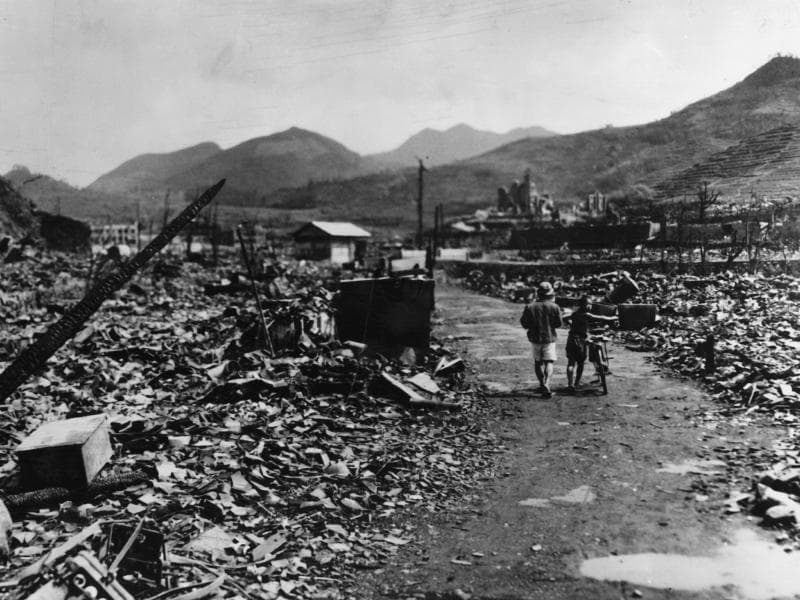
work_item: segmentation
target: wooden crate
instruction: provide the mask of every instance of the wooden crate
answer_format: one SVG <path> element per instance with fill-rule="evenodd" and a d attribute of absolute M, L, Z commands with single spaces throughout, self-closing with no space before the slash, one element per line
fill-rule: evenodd
<path fill-rule="evenodd" d="M 23 486 L 28 489 L 37 489 L 47 487 L 66 487 L 71 489 L 86 487 L 109 460 L 113 454 L 109 436 L 108 422 L 105 415 L 100 414 L 52 422 L 44 424 L 22 441 L 17 450 L 17 454 Z"/>

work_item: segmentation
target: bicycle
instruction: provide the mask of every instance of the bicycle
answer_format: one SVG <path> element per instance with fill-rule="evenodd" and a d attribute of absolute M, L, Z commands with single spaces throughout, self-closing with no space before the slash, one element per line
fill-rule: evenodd
<path fill-rule="evenodd" d="M 608 337 L 601 335 L 605 330 L 601 329 L 599 330 L 590 330 L 591 336 L 587 341 L 587 348 L 588 360 L 594 365 L 597 377 L 601 386 L 603 395 L 607 395 L 608 389 L 606 379 L 606 375 L 610 373 L 609 366 L 609 360 L 607 348 Z"/>

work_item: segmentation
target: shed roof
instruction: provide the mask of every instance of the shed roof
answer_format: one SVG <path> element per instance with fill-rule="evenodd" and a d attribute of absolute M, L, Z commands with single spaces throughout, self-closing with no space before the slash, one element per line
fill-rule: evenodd
<path fill-rule="evenodd" d="M 293 234 L 296 236 L 308 228 L 313 227 L 321 231 L 331 237 L 354 238 L 362 238 L 371 237 L 371 233 L 349 222 L 333 222 L 313 221 L 304 225 Z"/>

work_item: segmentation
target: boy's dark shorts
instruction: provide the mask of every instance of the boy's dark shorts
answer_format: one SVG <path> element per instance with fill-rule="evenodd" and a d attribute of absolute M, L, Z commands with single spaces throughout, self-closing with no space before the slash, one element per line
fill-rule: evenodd
<path fill-rule="evenodd" d="M 587 355 L 587 345 L 586 338 L 577 336 L 569 335 L 567 339 L 566 348 L 566 354 L 569 362 L 583 363 L 586 361 Z"/>

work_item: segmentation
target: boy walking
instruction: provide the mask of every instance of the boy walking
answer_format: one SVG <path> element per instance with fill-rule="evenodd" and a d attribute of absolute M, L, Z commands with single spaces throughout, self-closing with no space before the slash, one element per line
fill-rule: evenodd
<path fill-rule="evenodd" d="M 528 338 L 532 345 L 535 372 L 540 385 L 540 389 L 546 398 L 552 397 L 550 386 L 556 354 L 556 329 L 562 326 L 561 309 L 553 302 L 554 294 L 552 285 L 547 281 L 540 283 L 537 292 L 537 300 L 526 306 L 520 320 L 522 327 L 526 329 Z"/>
<path fill-rule="evenodd" d="M 587 355 L 587 340 L 589 325 L 595 322 L 605 322 L 614 321 L 616 317 L 607 317 L 590 313 L 591 304 L 587 295 L 580 298 L 580 306 L 571 314 L 563 320 L 569 323 L 570 328 L 566 342 L 568 391 L 574 392 L 579 385 Z"/>

